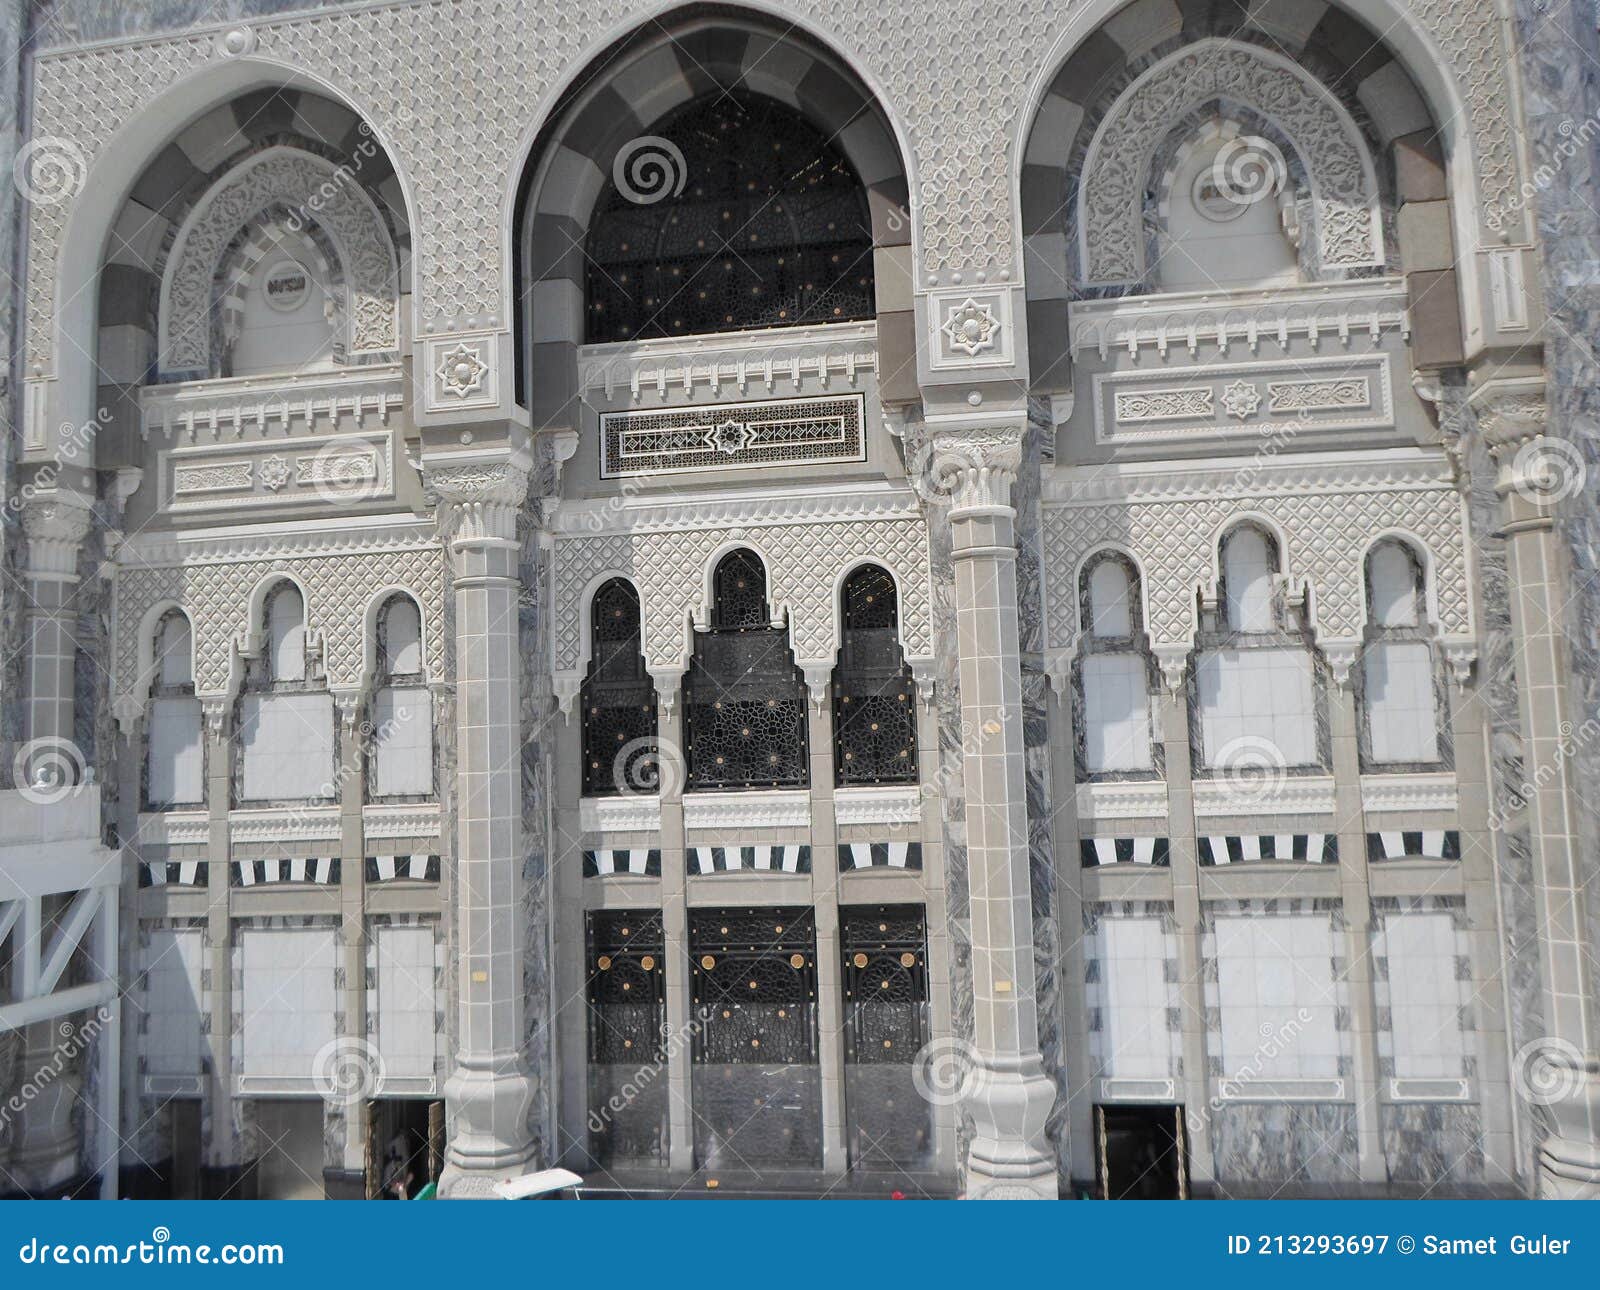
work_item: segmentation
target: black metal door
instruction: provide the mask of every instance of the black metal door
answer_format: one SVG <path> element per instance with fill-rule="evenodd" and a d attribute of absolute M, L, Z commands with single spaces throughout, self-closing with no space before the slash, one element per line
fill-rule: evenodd
<path fill-rule="evenodd" d="M 665 1164 L 668 1145 L 668 1080 L 665 1062 L 665 985 L 663 924 L 659 911 L 596 911 L 588 914 L 588 959 L 587 966 L 589 1108 L 587 1125 L 590 1155 L 599 1163 Z"/>
<path fill-rule="evenodd" d="M 857 1169 L 930 1167 L 933 1154 L 932 1106 L 916 1090 L 913 1075 L 917 1056 L 929 1039 L 928 982 L 924 907 L 918 905 L 841 907 L 842 988 L 844 993 L 846 1114 L 851 1165 Z"/>
<path fill-rule="evenodd" d="M 778 1165 L 821 1167 L 820 1076 L 817 1047 L 815 925 L 812 910 L 795 908 L 690 911 L 693 1010 L 695 1017 L 693 1091 L 696 1160 L 700 1166 L 723 1169 Z"/>

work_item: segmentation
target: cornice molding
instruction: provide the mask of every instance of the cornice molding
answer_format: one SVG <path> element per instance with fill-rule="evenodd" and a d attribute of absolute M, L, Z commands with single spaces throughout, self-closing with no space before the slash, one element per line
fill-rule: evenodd
<path fill-rule="evenodd" d="M 793 791 L 765 791 L 726 793 L 686 794 L 682 797 L 685 829 L 793 828 L 808 827 L 811 821 L 810 796 L 806 790 Z"/>
<path fill-rule="evenodd" d="M 127 538 L 117 549 L 117 563 L 123 567 L 157 568 L 249 562 L 266 558 L 317 558 L 389 551 L 433 550 L 437 542 L 437 527 L 432 517 L 403 513 L 312 521 L 284 521 L 278 523 L 144 533 Z"/>
<path fill-rule="evenodd" d="M 638 498 L 622 502 L 607 498 L 562 502 L 552 521 L 555 540 L 591 538 L 604 532 L 685 532 L 727 527 L 757 527 L 805 522 L 820 523 L 871 520 L 900 520 L 921 518 L 915 492 L 908 487 L 877 481 L 794 487 L 780 495 L 741 493 L 675 494 L 669 499 Z"/>

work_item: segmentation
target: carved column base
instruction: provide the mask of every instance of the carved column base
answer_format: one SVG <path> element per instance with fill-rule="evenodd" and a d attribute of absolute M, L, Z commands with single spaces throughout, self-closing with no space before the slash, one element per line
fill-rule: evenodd
<path fill-rule="evenodd" d="M 476 1058 L 460 1059 L 445 1088 L 450 1130 L 446 1159 L 439 1186 L 440 1197 L 454 1199 L 492 1199 L 492 1183 L 529 1173 L 534 1153 L 526 1124 L 534 1096 L 534 1086 L 519 1054 L 510 1054 L 498 1060 Z"/>
<path fill-rule="evenodd" d="M 1008 1059 L 977 1053 L 963 1103 L 974 1118 L 974 1136 L 967 1153 L 967 1198 L 994 1200 L 1058 1199 L 1056 1157 L 1045 1134 L 1046 1119 L 1057 1094 L 1054 1085 L 1045 1074 L 1038 1054 Z"/>
<path fill-rule="evenodd" d="M 1600 1059 L 1550 1055 L 1545 1058 L 1565 1095 L 1547 1104 L 1547 1111 L 1554 1121 L 1555 1131 L 1541 1142 L 1538 1153 L 1538 1196 L 1547 1199 L 1600 1199 Z"/>

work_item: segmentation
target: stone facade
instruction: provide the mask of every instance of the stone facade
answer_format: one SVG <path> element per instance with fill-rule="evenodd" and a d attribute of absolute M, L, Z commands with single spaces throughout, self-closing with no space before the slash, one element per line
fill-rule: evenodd
<path fill-rule="evenodd" d="M 242 7 L 225 23 L 172 8 L 59 1 L 0 16 L 0 155 L 17 181 L 0 213 L 9 335 L 0 768 L 20 832 L 0 875 L 0 1092 L 35 1090 L 0 1130 L 0 1193 L 358 1195 L 429 1180 L 463 1198 L 540 1168 L 571 1167 L 601 1193 L 899 1191 L 1005 1199 L 1077 1195 L 1594 1195 L 1600 1186 L 1597 823 L 1576 790 L 1597 754 L 1591 337 L 1593 88 L 1569 70 L 1598 41 L 1577 5 L 1502 19 L 1491 0 L 1272 0 L 1221 10 L 1163 0 L 992 3 L 914 39 L 903 6 L 519 6 L 485 0 Z"/>

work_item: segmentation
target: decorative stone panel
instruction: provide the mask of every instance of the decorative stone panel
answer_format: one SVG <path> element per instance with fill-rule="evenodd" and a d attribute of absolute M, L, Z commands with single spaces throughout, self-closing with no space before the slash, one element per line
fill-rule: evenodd
<path fill-rule="evenodd" d="M 1086 556 L 1106 546 L 1130 552 L 1140 565 L 1151 644 L 1155 649 L 1187 650 L 1196 633 L 1196 595 L 1215 593 L 1217 540 L 1231 522 L 1249 515 L 1276 525 L 1284 537 L 1282 573 L 1292 590 L 1308 584 L 1317 640 L 1359 641 L 1365 622 L 1364 555 L 1377 535 L 1395 532 L 1412 537 L 1428 552 L 1430 616 L 1446 642 L 1469 643 L 1475 636 L 1463 504 L 1444 453 L 1405 449 L 1385 452 L 1304 454 L 1294 459 L 1242 459 L 1225 464 L 1060 470 L 1047 480 L 1044 528 L 1048 637 L 1052 649 L 1071 651 L 1081 630 L 1076 574 Z"/>
<path fill-rule="evenodd" d="M 502 210 L 526 138 L 565 79 L 635 19 L 655 11 L 641 0 L 608 0 L 541 11 L 538 22 L 500 0 L 432 0 L 308 13 L 235 28 L 37 54 L 33 132 L 88 165 L 145 105 L 212 60 L 251 54 L 302 68 L 363 105 L 371 125 L 408 181 L 413 203 L 419 320 L 423 328 L 504 323 L 510 307 Z M 971 266 L 1016 273 L 1011 161 L 1032 86 L 1055 71 L 1040 62 L 1083 23 L 1077 5 L 1055 0 L 979 0 L 949 20 L 928 24 L 921 10 L 890 4 L 867 13 L 849 0 L 794 0 L 787 8 L 822 39 L 849 54 L 880 92 L 912 150 L 919 253 L 924 272 L 941 274 Z M 1476 155 L 1483 223 L 1490 228 L 1514 221 L 1520 178 L 1508 104 L 1513 101 L 1501 18 L 1492 0 L 1408 0 L 1407 7 L 1448 63 L 1464 104 L 1468 139 Z M 52 373 L 57 263 L 69 204 L 35 203 L 27 259 L 27 367 Z M 453 110 L 441 111 L 423 89 L 457 86 Z M 981 94 L 967 92 L 981 68 Z"/>
<path fill-rule="evenodd" d="M 121 549 L 116 587 L 116 695 L 139 698 L 141 627 L 149 609 L 167 600 L 181 606 L 190 617 L 194 641 L 196 693 L 203 698 L 227 696 L 234 657 L 253 627 L 248 618 L 253 590 L 275 573 L 294 578 L 304 589 L 308 640 L 320 642 L 329 689 L 354 689 L 360 684 L 366 657 L 366 612 L 372 597 L 385 587 L 402 587 L 415 597 L 423 614 L 426 662 L 431 680 L 444 680 L 443 606 L 445 582 L 444 554 L 431 520 L 420 521 L 408 516 L 376 521 L 369 527 L 186 538 L 169 536 L 133 540 Z"/>
<path fill-rule="evenodd" d="M 633 508 L 609 519 L 601 502 L 593 509 L 564 507 L 558 517 L 554 555 L 554 671 L 571 677 L 582 672 L 589 591 L 610 576 L 626 576 L 640 593 L 645 662 L 653 672 L 683 669 L 691 652 L 689 621 L 706 622 L 708 571 L 718 553 L 745 545 L 760 555 L 767 569 L 769 602 L 775 614 L 786 613 L 797 663 L 831 666 L 839 646 L 838 589 L 846 570 L 866 562 L 881 564 L 895 577 L 900 597 L 900 636 L 908 660 L 926 660 L 933 656 L 927 529 L 911 494 L 894 488 L 709 504 L 686 499 L 674 504 Z M 592 523 L 628 528 L 622 532 L 583 534 Z"/>

